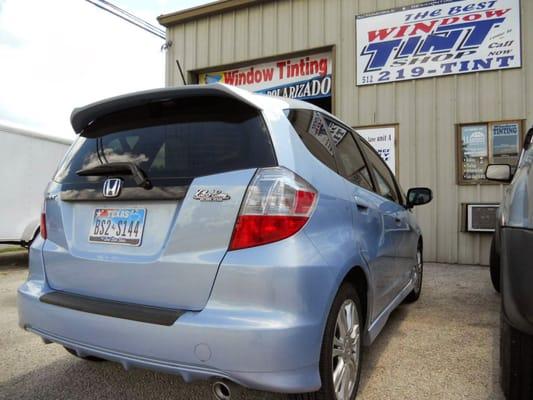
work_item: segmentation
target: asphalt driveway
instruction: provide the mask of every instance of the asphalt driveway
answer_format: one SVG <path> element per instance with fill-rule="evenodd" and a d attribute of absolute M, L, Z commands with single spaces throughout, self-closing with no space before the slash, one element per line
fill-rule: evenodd
<path fill-rule="evenodd" d="M 358 400 L 414 399 L 503 399 L 498 383 L 499 363 L 499 298 L 490 286 L 489 274 L 487 268 L 458 265 L 426 264 L 425 283 L 422 296 L 418 303 L 397 309 L 376 341 L 364 354 L 362 378 Z M 70 355 L 59 344 L 44 345 L 39 338 L 17 327 L 16 289 L 27 276 L 26 257 L 10 254 L 0 256 L 0 399 L 182 399 L 186 400 L 211 399 L 210 383 L 186 384 L 176 376 L 140 370 L 124 371 L 120 365 L 108 362 L 97 363 L 80 360 Z M 236 388 L 232 399 L 284 399 L 282 395 L 257 392 Z"/>

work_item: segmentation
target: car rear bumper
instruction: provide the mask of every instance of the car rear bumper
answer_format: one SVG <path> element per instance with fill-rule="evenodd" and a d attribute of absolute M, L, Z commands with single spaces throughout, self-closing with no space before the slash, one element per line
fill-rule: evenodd
<path fill-rule="evenodd" d="M 166 326 L 116 318 L 74 310 L 45 303 L 38 299 L 51 290 L 38 282 L 27 281 L 18 291 L 19 324 L 23 328 L 40 336 L 47 342 L 54 342 L 70 348 L 82 355 L 91 355 L 121 363 L 126 370 L 132 367 L 146 368 L 168 373 L 178 373 L 187 382 L 197 379 L 225 378 L 247 387 L 263 390 L 283 392 L 305 392 L 320 389 L 320 380 L 316 364 L 290 369 L 291 363 L 283 364 L 288 354 L 295 355 L 294 337 L 305 337 L 307 331 L 313 327 L 283 325 L 269 327 L 266 320 L 262 329 L 257 326 L 257 319 L 252 326 L 246 326 L 246 318 L 241 314 L 242 323 L 238 325 L 231 323 L 231 316 L 227 315 L 228 324 L 224 327 L 220 322 L 224 317 L 219 313 L 217 325 L 209 325 L 199 312 L 184 313 L 172 326 Z M 264 371 L 265 361 L 278 356 L 281 369 L 274 371 Z M 306 351 L 302 347 L 297 351 Z"/>
<path fill-rule="evenodd" d="M 505 315 L 511 325 L 517 329 L 529 335 L 533 335 L 533 292 L 530 287 L 533 281 L 533 230 L 504 227 L 501 231 L 501 270 L 503 307 Z"/>
<path fill-rule="evenodd" d="M 243 386 L 260 390 L 293 393 L 317 391 L 321 385 L 318 367 L 325 318 L 329 310 L 332 291 L 330 285 L 336 285 L 335 276 L 305 237 L 296 244 L 283 241 L 276 244 L 267 255 L 258 249 L 230 252 L 221 266 L 208 303 L 202 311 L 183 311 L 171 326 L 103 315 L 48 303 L 41 300 L 43 296 L 55 291 L 47 283 L 41 248 L 43 239 L 39 239 L 30 249 L 30 277 L 18 290 L 19 326 L 40 336 L 47 342 L 55 342 L 70 348 L 82 355 L 92 355 L 121 363 L 125 368 L 138 367 L 179 374 L 187 381 L 198 379 L 225 378 Z M 299 251 L 294 251 L 294 246 L 299 246 Z"/>

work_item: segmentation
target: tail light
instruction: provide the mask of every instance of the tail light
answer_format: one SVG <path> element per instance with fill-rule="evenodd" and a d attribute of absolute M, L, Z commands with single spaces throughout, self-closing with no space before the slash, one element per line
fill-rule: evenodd
<path fill-rule="evenodd" d="M 235 225 L 230 245 L 229 250 L 242 249 L 274 242 L 290 237 L 299 231 L 306 223 L 314 210 L 317 201 L 318 193 L 309 183 L 289 170 L 281 167 L 259 169 L 248 188 Z"/>
<path fill-rule="evenodd" d="M 47 239 L 46 217 L 46 206 L 44 202 L 42 209 L 40 220 L 40 233 L 43 239 Z"/>

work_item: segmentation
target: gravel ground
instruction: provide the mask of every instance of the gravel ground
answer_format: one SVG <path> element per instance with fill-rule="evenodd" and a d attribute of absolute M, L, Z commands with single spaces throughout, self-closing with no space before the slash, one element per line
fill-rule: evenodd
<path fill-rule="evenodd" d="M 357 400 L 418 399 L 484 399 L 496 400 L 503 399 L 498 383 L 499 299 L 491 288 L 487 268 L 426 263 L 424 293 L 417 304 L 401 307 L 394 312 L 384 330 L 373 345 L 365 351 L 361 384 Z M 0 259 L 0 399 L 203 399 L 211 399 L 210 383 L 185 384 L 176 376 L 141 370 L 124 371 L 120 365 L 108 362 L 96 363 L 76 359 L 57 344 L 44 345 L 39 338 L 18 328 L 16 306 L 16 289 L 26 277 L 25 257 L 4 254 Z M 234 399 L 285 399 L 282 395 L 255 392 L 234 387 Z"/>

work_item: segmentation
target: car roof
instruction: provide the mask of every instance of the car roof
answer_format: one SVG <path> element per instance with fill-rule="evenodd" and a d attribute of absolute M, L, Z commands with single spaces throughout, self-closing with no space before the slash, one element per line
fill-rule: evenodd
<path fill-rule="evenodd" d="M 275 109 L 279 110 L 290 109 L 306 109 L 324 112 L 329 115 L 326 111 L 310 103 L 298 100 L 274 96 L 253 93 L 249 91 L 230 85 L 219 83 L 204 85 L 191 85 L 153 89 L 126 94 L 105 99 L 74 109 L 71 115 L 71 125 L 76 133 L 81 133 L 98 118 L 111 113 L 154 102 L 207 95 L 227 97 L 237 99 L 259 110 L 268 110 Z"/>

